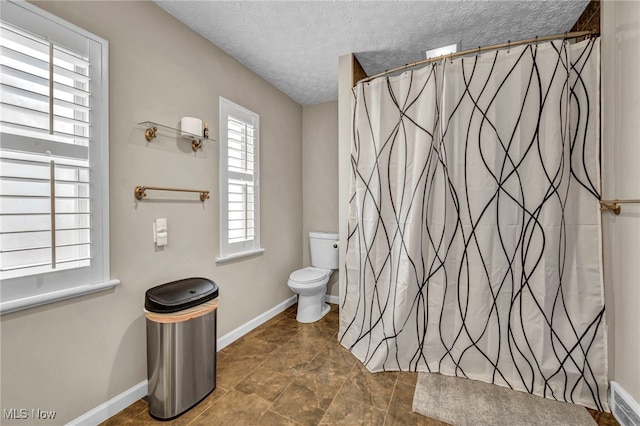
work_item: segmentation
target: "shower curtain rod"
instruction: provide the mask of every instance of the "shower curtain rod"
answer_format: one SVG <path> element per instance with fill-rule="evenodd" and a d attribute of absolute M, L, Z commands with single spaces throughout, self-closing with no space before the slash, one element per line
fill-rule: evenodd
<path fill-rule="evenodd" d="M 568 32 L 566 33 L 540 37 L 512 42 L 505 43 L 471 49 L 465 51 L 448 54 L 433 58 L 426 59 L 403 65 L 359 80 L 356 84 L 368 82 L 376 78 L 417 66 L 439 61 L 486 51 L 513 47 L 531 43 L 542 42 L 560 39 L 570 39 L 582 37 L 594 37 L 598 35 L 598 32 L 594 30 L 588 31 Z"/>

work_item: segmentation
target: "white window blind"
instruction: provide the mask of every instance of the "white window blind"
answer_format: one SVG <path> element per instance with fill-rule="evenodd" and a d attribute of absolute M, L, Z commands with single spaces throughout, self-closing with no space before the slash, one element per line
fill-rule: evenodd
<path fill-rule="evenodd" d="M 0 163 L 2 167 L 0 186 L 0 247 L 0 272 L 3 279 L 50 272 L 57 269 L 66 269 L 89 266 L 91 261 L 90 234 L 91 216 L 89 191 L 89 169 L 86 161 L 75 161 L 67 159 L 55 161 L 48 161 L 46 156 L 30 155 L 2 152 Z"/>
<path fill-rule="evenodd" d="M 221 198 L 221 258 L 237 255 L 239 253 L 253 253 L 260 250 L 259 235 L 259 209 L 258 164 L 259 116 L 249 110 L 220 97 L 220 121 L 221 135 L 220 140 L 221 186 L 220 190 Z"/>
<path fill-rule="evenodd" d="M 2 313 L 7 302 L 13 307 L 16 301 L 64 291 L 68 294 L 70 288 L 108 281 L 108 151 L 107 42 L 100 39 L 27 3 L 3 2 L 0 29 L 0 276 L 2 282 Z"/>
<path fill-rule="evenodd" d="M 2 115 L 0 131 L 29 137 L 88 147 L 90 125 L 89 118 L 89 80 L 89 58 L 59 46 L 43 37 L 32 35 L 3 21 L 0 28 L 1 52 L 1 110 Z"/>

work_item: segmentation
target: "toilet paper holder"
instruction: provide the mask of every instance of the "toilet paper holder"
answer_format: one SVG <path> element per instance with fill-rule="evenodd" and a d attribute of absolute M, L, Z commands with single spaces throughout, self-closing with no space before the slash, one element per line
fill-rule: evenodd
<path fill-rule="evenodd" d="M 192 144 L 192 149 L 194 152 L 202 148 L 203 130 L 202 120 L 194 117 L 182 117 L 180 125 L 181 133 L 181 137 L 185 139 L 190 140 Z"/>

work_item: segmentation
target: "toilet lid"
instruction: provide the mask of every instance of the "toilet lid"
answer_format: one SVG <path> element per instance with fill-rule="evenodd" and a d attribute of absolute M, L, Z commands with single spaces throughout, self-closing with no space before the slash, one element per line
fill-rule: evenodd
<path fill-rule="evenodd" d="M 295 272 L 291 273 L 289 278 L 294 281 L 301 283 L 311 283 L 323 280 L 327 275 L 329 271 L 324 269 L 311 267 L 307 267 L 302 269 L 294 271 Z"/>

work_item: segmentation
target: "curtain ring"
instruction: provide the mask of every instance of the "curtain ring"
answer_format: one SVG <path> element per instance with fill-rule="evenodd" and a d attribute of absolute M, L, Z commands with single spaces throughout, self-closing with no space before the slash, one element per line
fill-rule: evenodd
<path fill-rule="evenodd" d="M 508 40 L 508 44 L 507 53 L 510 53 L 510 40 Z"/>

